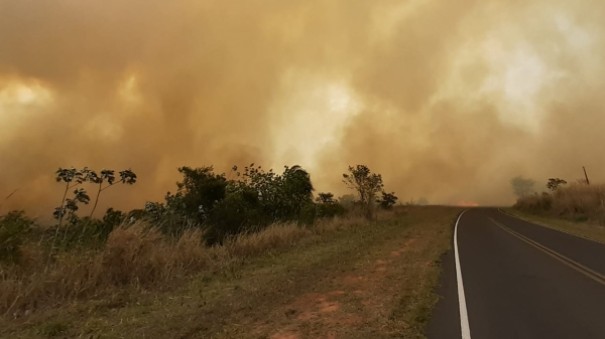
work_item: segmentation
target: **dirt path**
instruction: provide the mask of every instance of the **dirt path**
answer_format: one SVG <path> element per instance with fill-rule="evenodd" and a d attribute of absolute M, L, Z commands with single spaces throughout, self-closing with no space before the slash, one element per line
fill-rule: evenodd
<path fill-rule="evenodd" d="M 447 246 L 449 235 L 448 227 L 454 215 L 440 218 L 420 213 L 412 218 L 415 222 L 411 223 L 404 218 L 388 225 L 379 230 L 358 244 L 348 243 L 352 250 L 336 254 L 312 269 L 289 277 L 298 281 L 284 298 L 273 297 L 258 303 L 254 309 L 263 315 L 256 318 L 233 319 L 234 324 L 226 326 L 218 337 L 241 337 L 283 339 L 306 338 L 348 338 L 413 337 L 420 336 L 426 319 L 435 300 L 431 289 L 438 275 L 438 266 L 436 260 Z"/>

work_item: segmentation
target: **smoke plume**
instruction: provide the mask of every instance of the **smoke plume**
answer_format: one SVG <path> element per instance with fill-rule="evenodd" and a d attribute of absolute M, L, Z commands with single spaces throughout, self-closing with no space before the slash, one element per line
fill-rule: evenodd
<path fill-rule="evenodd" d="M 53 174 L 58 167 L 131 168 L 140 176 L 137 185 L 111 188 L 99 207 L 138 208 L 146 201 L 159 201 L 175 184 L 178 166 L 214 165 L 218 171 L 253 162 L 280 170 L 281 166 L 298 164 L 310 171 L 316 190 L 347 193 L 340 177 L 349 164 L 363 163 L 384 176 L 388 191 L 396 191 L 403 201 L 424 197 L 433 203 L 454 204 L 468 201 L 483 204 L 509 204 L 514 199 L 509 179 L 519 175 L 546 183 L 547 177 L 560 177 L 572 181 L 582 177 L 581 166 L 586 166 L 592 181 L 604 180 L 605 158 L 600 156 L 605 137 L 604 90 L 605 27 L 601 18 L 605 5 L 591 1 L 429 1 L 271 0 L 259 1 L 61 0 L 0 0 L 0 195 L 1 213 L 17 207 L 41 216 L 49 215 L 62 196 Z"/>

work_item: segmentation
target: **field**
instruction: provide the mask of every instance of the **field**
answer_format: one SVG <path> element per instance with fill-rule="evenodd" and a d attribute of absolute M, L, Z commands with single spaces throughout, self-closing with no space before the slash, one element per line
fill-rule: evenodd
<path fill-rule="evenodd" d="M 423 330 L 437 297 L 433 292 L 439 276 L 440 256 L 449 249 L 453 222 L 460 209 L 444 207 L 414 207 L 410 206 L 382 212 L 375 221 L 368 222 L 361 218 L 347 217 L 318 221 L 314 226 L 276 225 L 256 234 L 240 236 L 222 246 L 215 246 L 192 254 L 206 256 L 205 262 L 188 271 L 173 269 L 174 276 L 155 280 L 154 284 L 137 284 L 135 280 L 121 287 L 106 288 L 85 297 L 68 299 L 29 311 L 4 313 L 1 323 L 0 336 L 15 338 L 46 337 L 141 338 L 150 337 L 225 338 L 340 338 L 423 337 Z M 159 251 L 149 251 L 155 256 L 174 256 L 174 247 L 164 247 L 158 242 Z"/>

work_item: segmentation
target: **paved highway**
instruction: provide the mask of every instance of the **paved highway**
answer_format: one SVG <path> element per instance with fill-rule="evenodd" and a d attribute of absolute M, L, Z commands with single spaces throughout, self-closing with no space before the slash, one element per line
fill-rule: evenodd
<path fill-rule="evenodd" d="M 427 331 L 428 338 L 506 338 L 605 338 L 605 245 L 523 221 L 493 208 L 478 208 L 465 211 L 457 222 L 454 239 L 454 249 L 443 258 L 443 270 L 441 292 L 442 298 L 435 309 Z"/>

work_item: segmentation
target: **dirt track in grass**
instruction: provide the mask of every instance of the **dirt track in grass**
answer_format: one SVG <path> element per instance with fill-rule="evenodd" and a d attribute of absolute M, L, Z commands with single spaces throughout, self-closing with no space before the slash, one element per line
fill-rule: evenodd
<path fill-rule="evenodd" d="M 312 235 L 290 248 L 261 255 L 227 271 L 201 274 L 184 286 L 176 290 L 127 298 L 116 306 L 91 308 L 84 304 L 47 315 L 45 319 L 9 329 L 10 337 L 32 337 L 48 324 L 61 324 L 65 329 L 62 334 L 68 336 L 96 337 L 183 338 L 361 338 L 422 337 L 424 328 L 437 297 L 433 292 L 439 273 L 439 257 L 450 247 L 451 227 L 459 209 L 443 207 L 414 207 L 393 215 L 385 220 L 359 225 L 352 228 Z"/>

